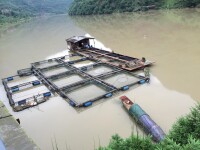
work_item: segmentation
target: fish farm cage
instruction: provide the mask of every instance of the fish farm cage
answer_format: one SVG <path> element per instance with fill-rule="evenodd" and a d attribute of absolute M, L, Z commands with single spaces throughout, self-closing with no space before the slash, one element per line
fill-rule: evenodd
<path fill-rule="evenodd" d="M 31 63 L 31 67 L 17 71 L 17 75 L 2 79 L 3 84 L 10 104 L 14 111 L 19 111 L 35 106 L 48 100 L 52 97 L 58 94 L 69 103 L 72 107 L 86 107 L 91 106 L 94 102 L 99 100 L 108 98 L 112 96 L 119 91 L 123 91 L 127 90 L 134 85 L 143 84 L 149 80 L 149 76 L 147 77 L 135 74 L 130 71 L 134 68 L 138 68 L 138 64 L 134 67 L 128 69 L 124 67 L 126 67 L 128 63 L 139 62 L 139 59 L 134 58 L 127 56 L 93 48 L 87 48 L 89 49 L 75 47 L 73 43 L 81 45 L 80 42 L 85 40 L 86 44 L 90 38 L 85 37 L 81 40 L 75 43 L 75 39 L 70 45 L 67 39 L 68 44 L 75 48 L 70 51 L 69 55 Z M 141 66 L 139 68 L 142 68 L 153 63 L 148 62 L 139 63 Z M 117 60 L 119 64 L 120 63 L 126 64 L 125 66 L 112 63 Z"/>

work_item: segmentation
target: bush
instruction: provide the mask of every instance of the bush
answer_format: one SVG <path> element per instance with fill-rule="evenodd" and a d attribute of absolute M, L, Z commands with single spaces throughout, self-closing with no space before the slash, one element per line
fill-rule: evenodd
<path fill-rule="evenodd" d="M 111 140 L 108 146 L 106 147 L 101 147 L 97 150 L 200 150 L 200 104 L 199 104 L 194 108 L 192 108 L 190 114 L 186 115 L 185 117 L 181 117 L 172 127 L 172 128 L 169 133 L 164 140 L 159 143 L 153 143 L 149 137 L 142 138 L 137 136 L 133 135 L 126 139 L 121 138 L 119 135 L 114 135 Z"/>
<path fill-rule="evenodd" d="M 142 138 L 132 135 L 128 138 L 126 139 L 122 139 L 119 135 L 115 135 L 113 136 L 112 137 L 111 141 L 108 146 L 108 147 L 105 148 L 101 147 L 97 150 L 133 150 L 131 149 L 138 150 L 155 150 L 155 148 L 156 148 L 154 143 L 152 143 L 150 137 Z"/>
<path fill-rule="evenodd" d="M 169 134 L 169 138 L 173 139 L 173 140 L 182 145 L 188 143 L 188 140 L 191 136 L 196 139 L 200 139 L 200 104 L 198 104 L 195 108 L 191 109 L 191 113 L 186 116 L 179 119 L 176 124 L 173 125 L 172 129 Z"/>
<path fill-rule="evenodd" d="M 101 14 L 108 14 L 116 12 L 129 12 L 143 10 L 148 10 L 147 6 L 155 5 L 157 9 L 158 8 L 169 8 L 167 9 L 175 8 L 194 7 L 196 7 L 199 3 L 200 5 L 200 0 L 138 0 L 112 0 L 74 0 L 71 5 L 69 11 L 68 10 L 69 15 L 82 15 Z"/>

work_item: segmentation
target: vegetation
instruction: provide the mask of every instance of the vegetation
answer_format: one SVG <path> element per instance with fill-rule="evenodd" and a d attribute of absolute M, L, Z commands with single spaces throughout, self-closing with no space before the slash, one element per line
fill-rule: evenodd
<path fill-rule="evenodd" d="M 108 146 L 106 147 L 101 147 L 97 150 L 199 150 L 200 148 L 200 105 L 199 103 L 196 107 L 191 110 L 191 113 L 186 116 L 181 118 L 173 125 L 172 129 L 163 141 L 159 143 L 152 143 L 150 137 L 141 138 L 137 136 L 133 135 L 126 139 L 122 139 L 119 135 L 114 135 L 111 140 Z"/>
<path fill-rule="evenodd" d="M 7 27 L 11 24 L 17 24 L 26 20 L 30 18 L 31 17 L 42 15 L 48 13 L 58 14 L 67 13 L 67 10 L 72 0 L 0 0 L 0 29 L 1 29 L 6 26 Z"/>
<path fill-rule="evenodd" d="M 69 11 L 69 15 L 82 15 L 101 14 L 110 14 L 116 12 L 130 12 L 144 10 L 152 9 L 165 8 L 176 8 L 195 7 L 199 5 L 200 5 L 200 0 L 114 0 L 116 1 L 110 0 L 74 0 L 70 7 Z"/>

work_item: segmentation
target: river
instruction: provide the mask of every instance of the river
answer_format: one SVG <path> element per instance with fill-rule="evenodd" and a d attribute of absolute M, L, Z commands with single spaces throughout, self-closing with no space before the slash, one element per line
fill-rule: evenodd
<path fill-rule="evenodd" d="M 11 110 L 1 83 L 0 94 L 1 99 L 16 118 L 20 118 L 22 126 L 27 133 L 42 150 L 48 150 L 52 149 L 52 144 L 58 143 L 58 149 L 87 150 L 97 148 L 99 145 L 104 146 L 108 144 L 110 139 L 113 134 L 117 133 L 124 138 L 136 132 L 137 127 L 125 110 L 119 100 L 119 96 L 126 95 L 140 105 L 161 127 L 167 134 L 173 124 L 179 117 L 188 113 L 190 109 L 196 102 L 200 102 L 199 88 L 200 82 L 200 47 L 200 9 L 185 9 L 183 10 L 157 11 L 152 11 L 140 13 L 131 13 L 107 15 L 78 17 L 70 17 L 66 15 L 52 16 L 41 17 L 19 26 L 0 36 L 0 78 L 6 77 L 16 74 L 16 70 L 28 67 L 31 62 L 47 59 L 47 58 L 67 54 L 65 39 L 72 36 L 89 34 L 116 52 L 135 57 L 143 57 L 156 62 L 151 68 L 151 82 L 118 95 L 98 105 L 81 112 L 77 112 L 74 108 L 70 107 L 68 103 L 61 98 L 57 96 L 46 102 L 34 108 L 15 113 Z"/>

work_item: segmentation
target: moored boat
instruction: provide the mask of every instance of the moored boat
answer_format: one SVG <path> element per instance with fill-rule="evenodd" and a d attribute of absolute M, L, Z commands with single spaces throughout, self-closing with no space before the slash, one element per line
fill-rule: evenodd
<path fill-rule="evenodd" d="M 137 123 L 139 123 L 147 134 L 151 136 L 152 136 L 152 138 L 155 142 L 159 142 L 163 140 L 165 136 L 165 134 L 164 132 L 151 118 L 138 104 L 134 103 L 128 98 L 125 96 L 120 97 L 120 98 L 124 106 L 128 111 L 131 116 L 133 116 Z"/>
<path fill-rule="evenodd" d="M 95 38 L 91 37 L 81 36 L 73 36 L 73 37 L 66 39 L 67 44 L 70 51 L 77 53 L 86 57 L 90 57 L 92 59 L 105 63 L 109 64 L 109 65 L 117 67 L 123 69 L 123 70 L 132 71 L 143 68 L 146 66 L 152 65 L 154 62 L 147 60 L 144 57 L 142 58 L 141 59 L 116 53 L 105 50 L 100 49 L 95 47 L 95 44 L 92 47 L 92 43 L 96 43 L 95 42 Z"/>

